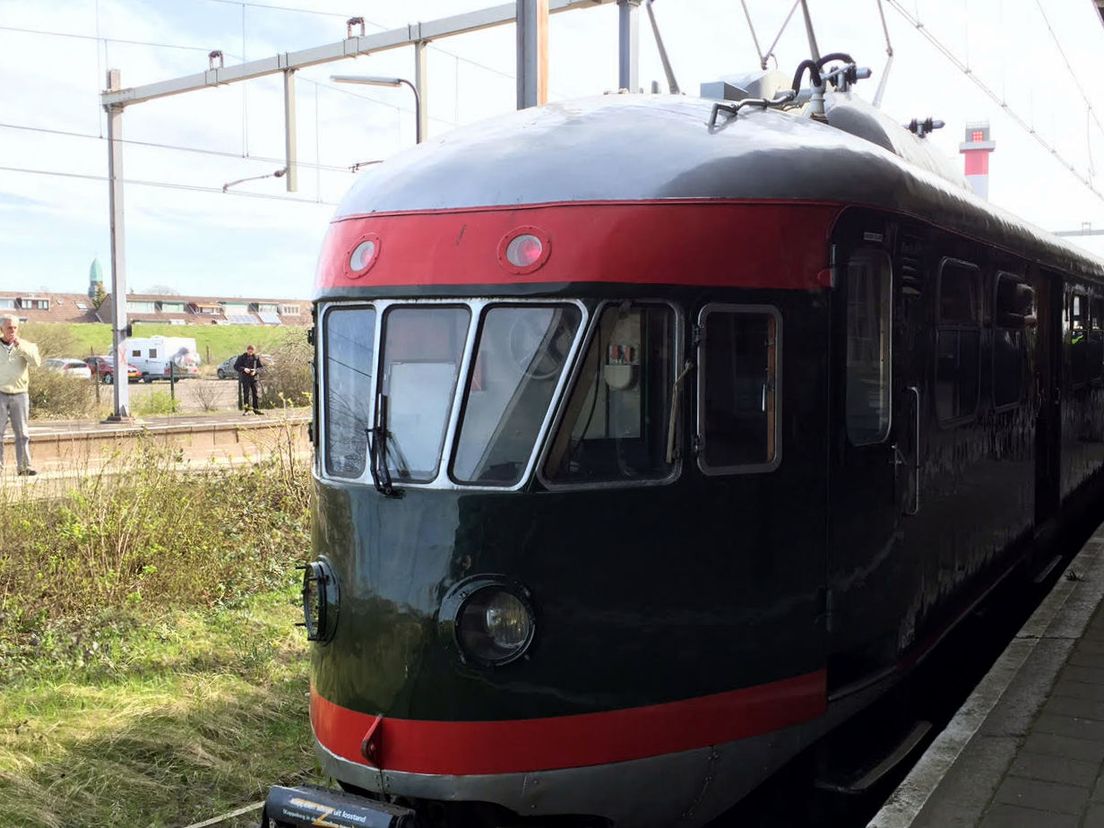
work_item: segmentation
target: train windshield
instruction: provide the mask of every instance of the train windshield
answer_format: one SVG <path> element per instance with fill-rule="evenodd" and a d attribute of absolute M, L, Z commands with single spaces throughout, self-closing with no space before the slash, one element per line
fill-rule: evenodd
<path fill-rule="evenodd" d="M 381 386 L 381 393 L 386 401 L 386 422 L 379 423 L 387 432 L 384 451 L 390 473 L 396 482 L 429 482 L 436 478 L 472 313 L 467 306 L 398 306 L 388 310 L 384 317 Z"/>
<path fill-rule="evenodd" d="M 376 312 L 372 307 L 333 308 L 326 316 L 326 339 L 325 360 L 322 367 L 325 384 L 324 408 L 325 412 L 325 439 L 322 447 L 325 469 L 331 476 L 358 479 L 365 471 L 368 430 L 372 427 L 371 410 L 374 388 Z"/>
<path fill-rule="evenodd" d="M 666 479 L 674 473 L 674 462 L 668 457 L 667 442 L 675 368 L 676 318 L 673 309 L 664 305 L 641 305 L 626 303 L 605 307 L 592 337 L 573 392 L 548 455 L 544 470 L 547 481 L 562 484 L 585 484 L 637 482 Z"/>
<path fill-rule="evenodd" d="M 581 312 L 576 306 L 493 306 L 486 310 L 481 324 L 474 362 L 468 381 L 463 414 L 452 467 L 452 476 L 456 481 L 494 485 L 512 485 L 519 482 L 525 470 L 559 382 L 581 321 Z"/>

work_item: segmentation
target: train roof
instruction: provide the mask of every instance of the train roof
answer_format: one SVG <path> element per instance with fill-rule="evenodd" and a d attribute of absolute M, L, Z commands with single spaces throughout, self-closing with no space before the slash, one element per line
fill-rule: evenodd
<path fill-rule="evenodd" d="M 362 174 L 339 206 L 335 219 L 379 213 L 506 207 L 556 203 L 678 199 L 802 201 L 871 206 L 910 215 L 953 231 L 992 243 L 1045 266 L 1104 280 L 1104 263 L 1084 251 L 978 198 L 938 152 L 856 97 L 835 92 L 828 97 L 828 125 L 784 111 L 747 107 L 726 122 L 723 113 L 715 130 L 707 126 L 714 101 L 683 96 L 613 95 L 556 103 L 520 111 L 450 132 L 398 155 Z"/>

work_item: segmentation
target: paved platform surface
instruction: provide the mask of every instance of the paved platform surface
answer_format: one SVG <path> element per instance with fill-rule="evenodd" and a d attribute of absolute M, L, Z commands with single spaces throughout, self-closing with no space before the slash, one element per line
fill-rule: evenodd
<path fill-rule="evenodd" d="M 1104 530 L 1102 526 L 1094 534 L 960 710 L 872 821 L 871 828 L 956 828 L 963 825 L 994 828 L 1104 828 Z"/>
<path fill-rule="evenodd" d="M 270 409 L 263 415 L 232 413 L 185 416 L 150 417 L 134 423 L 111 423 L 91 420 L 71 421 L 32 421 L 30 432 L 31 465 L 40 472 L 66 475 L 96 473 L 107 467 L 121 465 L 140 443 L 171 449 L 191 461 L 253 459 L 267 454 L 284 443 L 291 443 L 296 453 L 310 451 L 306 428 L 311 418 L 309 408 Z M 14 440 L 10 427 L 0 447 L 3 454 L 1 478 L 13 475 L 15 470 Z"/>

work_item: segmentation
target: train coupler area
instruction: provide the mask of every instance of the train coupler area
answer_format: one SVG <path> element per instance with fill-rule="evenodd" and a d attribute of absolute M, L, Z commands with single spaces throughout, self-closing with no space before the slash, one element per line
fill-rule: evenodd
<path fill-rule="evenodd" d="M 365 798 L 337 790 L 313 786 L 284 787 L 274 785 L 269 791 L 262 814 L 261 828 L 293 828 L 323 825 L 338 828 L 414 828 L 416 819 L 414 810 Z"/>

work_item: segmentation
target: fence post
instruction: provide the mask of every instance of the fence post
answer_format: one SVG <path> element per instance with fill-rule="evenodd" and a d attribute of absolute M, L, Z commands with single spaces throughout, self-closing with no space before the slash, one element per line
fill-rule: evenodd
<path fill-rule="evenodd" d="M 175 375 L 175 362 L 170 361 L 169 365 L 170 369 L 170 395 L 172 402 L 171 410 L 175 412 L 175 384 L 176 380 Z"/>

